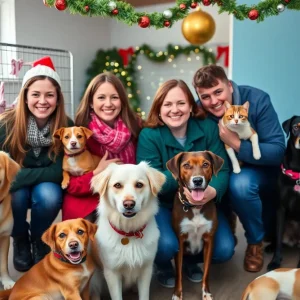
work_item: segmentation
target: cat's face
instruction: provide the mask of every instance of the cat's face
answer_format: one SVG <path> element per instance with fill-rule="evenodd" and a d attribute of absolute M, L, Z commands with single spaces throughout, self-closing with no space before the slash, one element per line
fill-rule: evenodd
<path fill-rule="evenodd" d="M 208 112 L 212 114 L 217 117 L 221 118 L 224 114 L 226 109 L 225 110 L 224 102 L 227 101 L 232 104 L 232 96 L 233 90 L 232 85 L 230 81 L 226 82 L 224 82 L 220 80 L 218 80 L 218 84 L 215 86 L 211 88 L 196 88 L 197 92 L 203 108 Z"/>
<path fill-rule="evenodd" d="M 223 122 L 225 126 L 230 127 L 236 127 L 240 125 L 244 125 L 248 123 L 248 115 L 249 103 L 247 102 L 243 105 L 231 105 L 227 102 L 224 103 L 225 108 L 225 112 L 223 118 Z"/>

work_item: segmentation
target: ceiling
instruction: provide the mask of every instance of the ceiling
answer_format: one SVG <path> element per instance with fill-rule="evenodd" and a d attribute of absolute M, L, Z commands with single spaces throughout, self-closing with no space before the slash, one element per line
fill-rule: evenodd
<path fill-rule="evenodd" d="M 125 2 L 127 2 L 131 4 L 136 7 L 141 6 L 151 5 L 158 4 L 168 3 L 173 2 L 175 5 L 175 0 L 125 0 Z"/>

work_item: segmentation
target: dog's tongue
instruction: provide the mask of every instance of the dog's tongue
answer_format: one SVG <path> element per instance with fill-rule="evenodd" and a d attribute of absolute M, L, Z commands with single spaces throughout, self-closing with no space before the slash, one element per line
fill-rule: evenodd
<path fill-rule="evenodd" d="M 75 260 L 80 258 L 80 252 L 72 252 L 74 253 L 70 253 L 69 255 L 72 260 Z"/>
<path fill-rule="evenodd" d="M 196 190 L 192 190 L 191 193 L 192 197 L 194 201 L 201 201 L 203 199 L 204 195 L 204 191 L 200 189 L 194 189 Z"/>

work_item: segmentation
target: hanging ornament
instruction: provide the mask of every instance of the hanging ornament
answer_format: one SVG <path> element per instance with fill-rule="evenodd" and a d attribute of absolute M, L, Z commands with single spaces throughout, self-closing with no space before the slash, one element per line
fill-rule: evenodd
<path fill-rule="evenodd" d="M 172 10 L 166 10 L 163 12 L 163 16 L 167 19 L 171 19 L 173 15 L 174 14 L 170 11 Z"/>
<path fill-rule="evenodd" d="M 209 6 L 211 4 L 210 0 L 202 0 L 203 5 L 205 6 Z"/>
<path fill-rule="evenodd" d="M 286 4 L 287 3 L 290 3 L 291 0 L 284 0 Z"/>
<path fill-rule="evenodd" d="M 182 10 L 186 10 L 186 5 L 182 3 L 183 4 L 180 4 L 179 8 Z"/>
<path fill-rule="evenodd" d="M 256 20 L 258 18 L 259 14 L 258 10 L 254 9 L 253 9 L 249 11 L 248 16 L 250 20 Z"/>
<path fill-rule="evenodd" d="M 88 12 L 90 8 L 88 7 L 90 6 L 85 6 L 84 8 L 86 12 Z"/>
<path fill-rule="evenodd" d="M 165 27 L 169 27 L 171 24 L 171 22 L 167 20 L 165 22 L 164 20 L 164 25 Z"/>
<path fill-rule="evenodd" d="M 118 9 L 114 9 L 112 12 L 113 15 L 118 15 L 119 12 Z"/>
<path fill-rule="evenodd" d="M 50 7 L 47 2 L 47 0 L 43 0 L 44 5 L 48 7 Z"/>
<path fill-rule="evenodd" d="M 277 11 L 279 12 L 283 12 L 285 10 L 285 6 L 282 4 L 278 4 L 277 7 Z"/>
<path fill-rule="evenodd" d="M 65 0 L 56 0 L 55 5 L 56 9 L 61 11 L 66 9 L 67 8 L 67 4 Z"/>
<path fill-rule="evenodd" d="M 138 25 L 142 28 L 147 28 L 150 24 L 150 20 L 148 16 L 142 16 L 139 20 Z"/>
<path fill-rule="evenodd" d="M 112 12 L 114 9 L 116 9 L 117 5 L 116 2 L 112 1 L 111 0 L 108 4 L 108 6 Z"/>
<path fill-rule="evenodd" d="M 194 2 L 192 2 L 190 6 L 193 10 L 194 9 L 196 8 L 198 4 Z"/>
<path fill-rule="evenodd" d="M 213 36 L 215 32 L 216 25 L 214 20 L 211 15 L 201 10 L 190 13 L 187 17 L 185 17 L 182 23 L 182 33 L 187 41 L 194 45 L 200 45 L 205 43 L 210 40 Z"/>

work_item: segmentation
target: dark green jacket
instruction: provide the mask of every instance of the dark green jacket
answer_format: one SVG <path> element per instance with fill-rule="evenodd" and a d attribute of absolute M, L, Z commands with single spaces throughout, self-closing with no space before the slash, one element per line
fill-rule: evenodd
<path fill-rule="evenodd" d="M 39 157 L 35 156 L 32 148 L 28 144 L 26 147 L 27 152 L 23 162 L 23 166 L 17 175 L 11 187 L 11 192 L 15 192 L 15 191 L 25 187 L 33 186 L 45 182 L 51 182 L 61 184 L 62 180 L 62 168 L 63 152 L 56 157 L 56 161 L 54 162 L 48 157 L 48 153 L 49 147 L 42 147 Z M 0 149 L 4 151 L 9 153 L 9 149 L 3 149 L 3 144 L 5 140 L 6 136 L 5 127 L 0 125 Z M 69 126 L 72 126 L 73 122 L 69 119 Z"/>
<path fill-rule="evenodd" d="M 215 122 L 209 119 L 202 120 L 190 118 L 188 122 L 187 133 L 187 139 L 184 147 L 176 140 L 167 126 L 164 126 L 156 128 L 144 128 L 139 135 L 137 150 L 137 164 L 141 161 L 145 161 L 149 162 L 151 166 L 162 172 L 168 177 L 159 196 L 160 201 L 170 207 L 172 205 L 175 194 L 178 188 L 178 184 L 172 176 L 170 171 L 166 167 L 166 162 L 180 152 L 199 151 L 209 150 L 223 158 L 224 162 L 223 166 L 217 176 L 213 176 L 210 185 L 215 188 L 217 192 L 216 201 L 219 202 L 226 191 L 229 178 L 229 171 L 228 160 L 224 145 L 220 140 L 218 127 Z"/>

